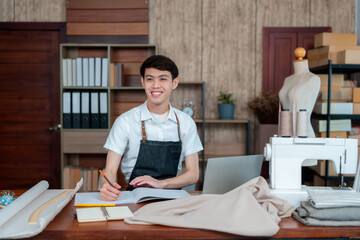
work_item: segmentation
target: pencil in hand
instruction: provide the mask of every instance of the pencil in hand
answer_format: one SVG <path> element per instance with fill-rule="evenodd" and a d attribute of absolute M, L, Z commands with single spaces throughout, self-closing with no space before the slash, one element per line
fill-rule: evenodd
<path fill-rule="evenodd" d="M 116 188 L 114 186 L 105 175 L 99 168 L 100 175 L 101 174 L 109 184 L 111 187 Z"/>

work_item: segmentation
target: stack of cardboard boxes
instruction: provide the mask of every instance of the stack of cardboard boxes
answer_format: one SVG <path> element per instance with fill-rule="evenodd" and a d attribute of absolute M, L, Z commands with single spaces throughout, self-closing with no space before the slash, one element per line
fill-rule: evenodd
<path fill-rule="evenodd" d="M 327 65 L 330 58 L 333 64 L 360 64 L 360 46 L 356 46 L 357 38 L 356 34 L 331 33 L 325 32 L 314 35 L 314 49 L 309 50 L 307 55 L 309 62 L 309 67 L 312 68 L 320 66 Z"/>
<path fill-rule="evenodd" d="M 331 98 L 330 113 L 333 114 L 340 114 L 351 115 L 358 110 L 354 110 L 353 93 L 356 86 L 355 81 L 345 80 L 345 74 L 332 74 Z M 327 114 L 328 86 L 328 74 L 318 74 L 321 81 L 321 85 L 318 99 L 316 103 L 314 108 L 314 112 L 318 114 Z M 330 137 L 337 137 L 346 138 L 348 134 L 351 130 L 351 119 L 341 119 L 339 120 L 331 120 L 330 125 Z M 314 126 L 314 130 L 317 131 L 316 134 L 317 137 L 326 137 L 326 120 L 321 120 L 317 121 L 314 121 L 317 126 Z"/>
<path fill-rule="evenodd" d="M 360 64 L 360 46 L 356 45 L 357 38 L 356 34 L 326 33 L 315 34 L 314 43 L 315 48 L 308 51 L 309 69 L 329 64 L 327 60 L 331 59 L 333 64 Z M 331 105 L 330 110 L 331 114 L 360 115 L 360 89 L 355 81 L 348 79 L 346 75 L 342 74 L 332 74 L 331 93 Z M 351 138 L 359 139 L 360 145 L 360 126 L 352 125 L 351 119 L 338 119 L 330 121 L 330 137 Z M 321 86 L 319 96 L 314 108 L 314 112 L 318 114 L 327 114 L 328 86 L 328 74 L 318 74 L 321 80 Z M 314 176 L 314 185 L 324 185 L 324 179 L 320 177 L 325 175 L 325 161 L 319 161 L 318 165 L 311 167 L 319 174 Z M 313 121 L 316 137 L 326 137 L 326 120 Z M 329 164 L 328 176 L 337 176 L 331 164 Z"/>

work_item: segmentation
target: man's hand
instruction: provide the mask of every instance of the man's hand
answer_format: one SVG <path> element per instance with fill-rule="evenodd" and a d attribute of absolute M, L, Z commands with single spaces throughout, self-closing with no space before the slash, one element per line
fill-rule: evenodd
<path fill-rule="evenodd" d="M 100 194 L 101 200 L 106 201 L 114 201 L 119 197 L 121 193 L 120 189 L 121 187 L 119 184 L 115 183 L 113 183 L 113 186 L 115 187 L 110 186 L 110 184 L 105 182 L 100 190 Z"/>
<path fill-rule="evenodd" d="M 146 176 L 141 176 L 137 177 L 130 182 L 129 184 L 133 186 L 134 188 L 138 187 L 142 187 L 159 188 L 163 188 L 165 187 L 164 182 L 163 180 L 158 180 L 151 177 L 152 176 L 144 175 Z"/>

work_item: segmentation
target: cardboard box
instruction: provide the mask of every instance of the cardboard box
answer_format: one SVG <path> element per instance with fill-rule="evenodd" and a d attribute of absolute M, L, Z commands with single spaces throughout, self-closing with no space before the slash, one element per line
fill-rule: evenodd
<path fill-rule="evenodd" d="M 307 52 L 307 57 L 309 61 L 311 60 L 318 59 L 319 52 L 319 48 L 315 48 L 313 49 L 309 49 Z"/>
<path fill-rule="evenodd" d="M 332 74 L 331 77 L 331 86 L 338 86 L 343 87 L 344 85 L 344 81 L 345 77 L 344 74 Z M 315 74 L 320 77 L 321 82 L 321 86 L 323 87 L 327 87 L 328 85 L 328 74 Z"/>
<path fill-rule="evenodd" d="M 312 60 L 308 60 L 309 68 L 311 69 L 316 67 L 319 66 L 318 61 L 318 59 L 314 59 Z"/>
<path fill-rule="evenodd" d="M 332 100 L 340 101 L 342 97 L 341 91 L 334 91 L 336 92 L 331 92 L 331 100 L 334 101 Z M 322 92 L 320 92 L 320 97 L 318 98 L 322 101 L 326 101 L 328 98 L 328 92 L 326 91 Z"/>
<path fill-rule="evenodd" d="M 343 131 L 338 131 L 336 132 L 330 132 L 329 137 L 330 138 L 347 138 L 347 132 Z M 321 132 L 320 135 L 321 138 L 327 138 L 326 136 L 326 132 Z"/>
<path fill-rule="evenodd" d="M 309 67 L 310 68 L 326 65 L 328 64 L 328 60 L 331 59 L 333 64 L 338 64 L 338 54 L 340 51 L 349 50 L 360 50 L 360 46 L 356 46 L 338 45 L 331 45 L 323 47 L 316 49 L 312 49 L 308 51 Z"/>
<path fill-rule="evenodd" d="M 358 115 L 360 115 L 360 103 L 353 103 L 353 114 Z"/>
<path fill-rule="evenodd" d="M 341 100 L 352 101 L 353 99 L 353 88 L 347 87 L 342 87 L 340 91 L 341 93 Z"/>
<path fill-rule="evenodd" d="M 338 86 L 332 86 L 331 89 L 332 92 L 340 92 L 342 87 Z M 328 87 L 326 85 L 325 87 L 321 86 L 319 92 L 326 92 L 328 91 Z"/>
<path fill-rule="evenodd" d="M 360 88 L 353 88 L 353 102 L 356 103 L 360 103 Z"/>
<path fill-rule="evenodd" d="M 330 110 L 331 114 L 353 114 L 353 103 L 351 102 L 332 102 L 330 105 Z M 327 114 L 327 105 L 329 105 L 325 102 L 316 102 L 315 107 L 315 112 L 318 114 Z"/>
<path fill-rule="evenodd" d="M 323 33 L 315 34 L 314 39 L 314 48 L 331 45 L 345 45 L 356 46 L 357 38 L 356 34 L 335 33 L 334 33 L 325 32 Z"/>
<path fill-rule="evenodd" d="M 338 63 L 339 64 L 360 64 L 360 50 L 345 50 L 338 52 L 338 57 L 337 55 Z"/>

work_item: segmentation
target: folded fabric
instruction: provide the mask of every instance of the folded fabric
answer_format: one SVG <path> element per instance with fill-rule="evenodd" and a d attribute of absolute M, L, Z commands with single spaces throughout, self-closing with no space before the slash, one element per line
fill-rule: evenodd
<path fill-rule="evenodd" d="M 300 222 L 305 225 L 312 226 L 360 226 L 360 221 L 345 221 L 327 220 L 320 220 L 315 218 L 307 217 L 301 217 L 297 211 L 294 211 L 293 213 L 293 217 Z"/>
<path fill-rule="evenodd" d="M 293 207 L 284 200 L 278 198 L 270 194 L 267 182 L 262 177 L 258 177 L 251 180 L 237 188 L 225 194 L 207 194 L 191 196 L 174 200 L 159 202 L 148 204 L 134 212 L 134 217 L 125 218 L 125 222 L 132 224 L 154 224 L 179 227 L 205 229 L 218 231 L 247 236 L 272 236 L 276 234 L 279 229 L 278 224 L 283 217 L 289 217 L 293 211 Z"/>
<path fill-rule="evenodd" d="M 309 197 L 309 202 L 316 208 L 320 208 L 341 207 L 360 207 L 360 192 L 356 192 L 352 190 L 328 190 L 312 188 L 307 188 L 307 190 Z"/>
<path fill-rule="evenodd" d="M 308 218 L 306 217 L 322 220 L 346 221 L 360 221 L 360 207 L 347 207 L 329 208 L 325 208 L 319 209 L 315 208 L 311 205 L 309 201 L 301 201 L 299 206 L 296 210 L 299 216 L 303 218 Z"/>

